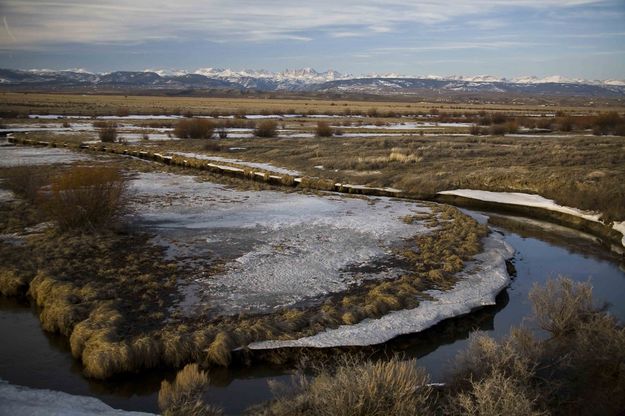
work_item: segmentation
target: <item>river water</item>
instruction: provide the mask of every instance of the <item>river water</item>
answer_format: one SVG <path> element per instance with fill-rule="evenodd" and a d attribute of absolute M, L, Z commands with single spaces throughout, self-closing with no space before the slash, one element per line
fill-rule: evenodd
<path fill-rule="evenodd" d="M 402 352 L 408 357 L 414 357 L 431 373 L 433 381 L 442 381 L 453 357 L 466 347 L 470 333 L 481 330 L 495 337 L 503 337 L 512 326 L 521 324 L 532 325 L 527 319 L 531 312 L 531 306 L 526 296 L 534 283 L 543 284 L 548 278 L 564 275 L 578 281 L 590 281 L 593 286 L 596 300 L 609 303 L 608 311 L 625 322 L 625 269 L 622 256 L 610 253 L 608 248 L 589 235 L 547 223 L 521 218 L 489 214 L 491 227 L 497 232 L 501 232 L 516 251 L 513 261 L 517 274 L 507 289 L 498 296 L 497 305 L 485 308 L 466 316 L 446 321 L 423 333 L 399 337 L 379 347 L 380 351 Z M 34 307 L 27 304 L 0 297 L 0 378 L 14 384 L 62 391 L 73 394 L 94 396 L 115 408 L 157 412 L 157 394 L 162 378 L 174 376 L 171 370 L 157 369 L 134 376 L 124 376 L 103 382 L 86 379 L 81 374 L 81 365 L 70 354 L 67 341 L 60 336 L 42 332 Z M 211 372 L 211 387 L 206 395 L 210 402 L 224 408 L 227 414 L 239 414 L 249 406 L 271 398 L 267 380 L 289 381 L 293 369 L 268 365 L 255 365 L 249 368 L 216 369 Z M 470 212 L 481 218 L 481 214 Z"/>

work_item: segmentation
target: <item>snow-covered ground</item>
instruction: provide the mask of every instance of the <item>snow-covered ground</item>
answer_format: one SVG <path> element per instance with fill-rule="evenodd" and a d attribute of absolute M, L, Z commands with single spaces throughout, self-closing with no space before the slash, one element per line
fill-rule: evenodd
<path fill-rule="evenodd" d="M 449 291 L 431 291 L 427 292 L 435 299 L 422 301 L 416 308 L 391 312 L 377 319 L 367 319 L 353 325 L 344 325 L 311 336 L 293 340 L 272 340 L 253 343 L 248 346 L 252 349 L 268 349 L 290 347 L 317 347 L 360 346 L 380 344 L 403 334 L 420 332 L 446 319 L 469 313 L 476 308 L 495 304 L 495 297 L 508 285 L 510 278 L 506 269 L 505 260 L 511 257 L 515 251 L 503 240 L 501 235 L 493 233 L 484 241 L 484 252 L 477 255 L 474 259 L 459 276 L 459 282 Z"/>
<path fill-rule="evenodd" d="M 508 192 L 496 192 L 466 189 L 458 189 L 454 190 L 442 191 L 438 194 L 447 195 L 452 195 L 489 202 L 524 206 L 544 209 L 559 212 L 594 222 L 601 222 L 601 213 L 585 211 L 575 208 L 559 205 L 554 201 L 535 194 L 518 193 Z M 623 234 L 622 244 L 625 248 L 625 221 L 613 223 L 612 228 L 617 231 Z"/>
<path fill-rule="evenodd" d="M 0 189 L 0 202 L 7 202 L 11 201 L 15 199 L 15 197 L 12 191 L 7 190 L 3 189 Z"/>
<path fill-rule="evenodd" d="M 79 161 L 91 160 L 88 156 L 65 149 L 61 148 L 37 147 L 3 146 L 0 149 L 0 167 L 10 167 L 32 165 L 43 165 L 63 163 L 73 163 Z"/>
<path fill-rule="evenodd" d="M 297 171 L 279 167 L 277 167 L 268 163 L 250 162 L 237 159 L 226 158 L 217 156 L 211 156 L 202 154 L 185 152 L 173 152 L 172 154 L 184 157 L 192 158 L 211 161 L 232 163 L 273 172 L 280 174 L 285 174 L 295 176 L 301 176 L 301 173 Z"/>
<path fill-rule="evenodd" d="M 332 126 L 336 128 L 347 129 L 378 129 L 385 130 L 383 129 L 396 130 L 411 130 L 428 129 L 450 127 L 471 127 L 472 123 L 447 123 L 443 122 L 439 123 L 425 122 L 415 122 L 413 123 L 392 123 L 385 125 L 378 126 L 373 124 L 369 124 L 345 126 Z"/>
<path fill-rule="evenodd" d="M 238 191 L 213 183 L 197 182 L 194 177 L 161 173 L 141 173 L 131 183 L 131 193 L 136 201 L 136 220 L 160 236 L 155 241 L 167 246 L 169 255 L 195 264 L 194 282 L 186 288 L 185 313 L 193 313 L 195 306 L 222 314 L 235 314 L 241 312 L 269 312 L 278 307 L 317 297 L 332 292 L 341 291 L 364 279 L 381 279 L 396 276 L 403 272 L 394 262 L 393 248 L 403 243 L 404 239 L 429 230 L 420 222 L 405 224 L 401 218 L 410 214 L 431 212 L 428 208 L 416 202 L 391 200 L 387 198 L 351 198 L 339 195 L 320 196 L 264 191 Z M 209 276 L 207 270 L 213 261 L 225 264 L 222 272 Z"/>
<path fill-rule="evenodd" d="M 0 379 L 0 415 L 13 416 L 148 416 L 152 414 L 126 411 L 114 409 L 101 401 L 93 397 L 73 395 L 58 391 L 31 388 L 12 385 Z"/>

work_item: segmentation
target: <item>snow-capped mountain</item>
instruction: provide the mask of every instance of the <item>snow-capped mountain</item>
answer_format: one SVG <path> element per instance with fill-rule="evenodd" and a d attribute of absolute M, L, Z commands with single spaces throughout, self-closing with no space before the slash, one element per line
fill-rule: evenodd
<path fill-rule="evenodd" d="M 350 79 L 355 77 L 349 74 L 342 74 L 337 71 L 331 69 L 324 72 L 318 72 L 311 68 L 295 69 L 288 69 L 278 72 L 273 72 L 265 70 L 257 70 L 245 69 L 241 71 L 236 71 L 229 69 L 214 68 L 213 67 L 197 69 L 194 73 L 212 78 L 222 79 L 236 82 L 242 79 L 255 78 L 275 81 L 276 82 L 283 82 L 288 81 L 306 84 L 320 83 L 342 79 Z"/>
<path fill-rule="evenodd" d="M 21 88 L 51 90 L 68 88 L 160 90 L 219 89 L 234 90 L 328 92 L 333 93 L 361 93 L 385 95 L 392 94 L 404 94 L 418 95 L 425 92 L 482 93 L 505 93 L 543 95 L 625 97 L 625 80 L 594 80 L 572 79 L 559 76 L 539 77 L 531 76 L 508 79 L 490 75 L 465 76 L 461 75 L 439 76 L 435 75 L 419 76 L 410 76 L 393 73 L 357 75 L 344 74 L 334 70 L 319 72 L 311 68 L 289 69 L 277 72 L 249 69 L 237 70 L 207 67 L 193 71 L 153 69 L 142 71 L 116 71 L 108 73 L 92 73 L 83 69 L 63 70 L 38 69 L 24 70 L 0 69 L 0 85 L 4 88 Z"/>

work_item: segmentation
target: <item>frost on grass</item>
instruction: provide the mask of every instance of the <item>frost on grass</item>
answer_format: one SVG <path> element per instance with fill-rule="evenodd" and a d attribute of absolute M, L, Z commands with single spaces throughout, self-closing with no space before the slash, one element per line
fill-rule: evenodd
<path fill-rule="evenodd" d="M 0 415 L 7 415 L 78 416 L 148 416 L 152 414 L 137 412 L 133 412 L 114 409 L 96 398 L 92 397 L 73 395 L 64 392 L 40 389 L 34 389 L 10 384 L 0 379 Z"/>
<path fill-rule="evenodd" d="M 484 241 L 484 252 L 476 255 L 474 259 L 459 276 L 459 282 L 449 291 L 428 291 L 433 300 L 422 300 L 417 308 L 391 312 L 377 319 L 367 319 L 353 325 L 345 325 L 319 333 L 315 335 L 294 340 L 256 342 L 249 345 L 250 349 L 268 349 L 288 347 L 321 347 L 360 346 L 380 344 L 400 335 L 420 332 L 446 319 L 469 313 L 476 308 L 495 304 L 495 298 L 508 284 L 510 278 L 505 267 L 505 260 L 513 255 L 513 249 L 503 241 L 503 237 L 497 234 L 492 234 Z"/>
<path fill-rule="evenodd" d="M 280 307 L 344 290 L 364 279 L 392 278 L 405 272 L 394 260 L 394 249 L 406 239 L 428 230 L 421 220 L 408 225 L 402 220 L 405 216 L 430 212 L 429 208 L 415 202 L 393 201 L 387 198 L 349 198 L 337 195 L 320 196 L 271 192 L 236 191 L 213 183 L 202 183 L 189 176 L 150 173 L 139 175 L 130 185 L 136 200 L 137 221 L 158 234 L 156 241 L 168 247 L 168 254 L 193 266 L 193 283 L 186 288 L 187 301 L 182 304 L 194 309 L 198 302 L 215 313 L 226 314 L 270 312 Z M 221 264 L 220 272 L 210 273 L 211 264 Z"/>

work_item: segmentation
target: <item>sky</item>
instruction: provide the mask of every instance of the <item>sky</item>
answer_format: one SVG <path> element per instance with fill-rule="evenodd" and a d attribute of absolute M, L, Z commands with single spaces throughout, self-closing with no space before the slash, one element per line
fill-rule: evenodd
<path fill-rule="evenodd" d="M 395 73 L 407 75 L 491 75 L 504 77 L 560 75 L 573 78 L 600 79 L 625 79 L 625 0 L 450 0 L 446 1 L 360 0 L 123 0 L 74 1 L 70 0 L 0 0 L 0 68 L 39 69 L 59 69 L 80 68 L 96 72 L 120 70 L 177 69 L 190 71 L 206 67 L 279 70 L 308 67 L 321 71 L 332 69 L 352 74 Z"/>

